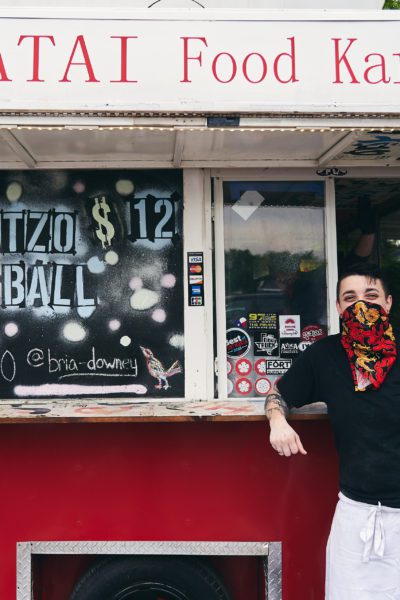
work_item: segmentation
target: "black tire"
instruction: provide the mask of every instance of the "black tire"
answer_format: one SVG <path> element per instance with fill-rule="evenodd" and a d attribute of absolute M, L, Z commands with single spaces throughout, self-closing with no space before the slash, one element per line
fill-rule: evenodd
<path fill-rule="evenodd" d="M 201 560 L 187 557 L 163 556 L 128 556 L 107 558 L 97 562 L 80 578 L 69 600 L 231 600 L 226 588 L 214 570 Z"/>

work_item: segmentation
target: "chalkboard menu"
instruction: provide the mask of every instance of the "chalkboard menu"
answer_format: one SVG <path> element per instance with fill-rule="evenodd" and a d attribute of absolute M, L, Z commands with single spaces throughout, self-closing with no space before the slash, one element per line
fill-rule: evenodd
<path fill-rule="evenodd" d="M 0 398 L 67 398 L 108 396 L 115 397 L 182 397 L 184 393 L 183 331 L 182 171 L 129 171 L 123 170 L 75 171 L 5 171 L 0 173 L 0 242 L 1 264 L 0 359 Z"/>

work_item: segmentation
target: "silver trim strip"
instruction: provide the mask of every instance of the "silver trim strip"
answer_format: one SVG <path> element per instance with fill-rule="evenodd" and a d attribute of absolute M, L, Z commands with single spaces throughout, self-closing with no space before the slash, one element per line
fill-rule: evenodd
<path fill-rule="evenodd" d="M 266 594 L 266 600 L 282 600 L 282 546 L 281 542 L 271 542 L 269 545 L 269 552 L 268 559 L 263 559 L 268 563 Z"/>

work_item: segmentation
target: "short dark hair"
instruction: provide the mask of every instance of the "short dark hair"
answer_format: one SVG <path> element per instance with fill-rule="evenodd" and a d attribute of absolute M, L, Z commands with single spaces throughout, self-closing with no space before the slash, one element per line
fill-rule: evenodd
<path fill-rule="evenodd" d="M 341 272 L 339 276 L 336 288 L 336 299 L 339 300 L 339 294 L 341 282 L 346 278 L 350 276 L 364 276 L 369 280 L 375 282 L 378 280 L 381 282 L 386 299 L 390 293 L 389 285 L 386 277 L 383 271 L 376 264 L 366 263 L 354 263 Z"/>

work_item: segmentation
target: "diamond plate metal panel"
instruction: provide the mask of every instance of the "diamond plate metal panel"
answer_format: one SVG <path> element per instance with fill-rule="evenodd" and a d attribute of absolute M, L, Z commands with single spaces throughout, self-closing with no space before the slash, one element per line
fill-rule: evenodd
<path fill-rule="evenodd" d="M 281 570 L 281 542 L 206 542 L 190 541 L 186 542 L 172 541 L 144 541 L 140 542 L 120 541 L 105 541 L 69 542 L 65 541 L 51 542 L 40 541 L 42 542 L 27 542 L 17 544 L 17 600 L 34 600 L 32 593 L 32 555 L 76 554 L 107 555 L 152 555 L 221 556 L 249 556 L 262 557 L 265 575 L 266 600 L 282 600 Z"/>
<path fill-rule="evenodd" d="M 17 600 L 31 600 L 32 596 L 32 584 L 31 561 L 32 551 L 30 543 L 17 543 Z"/>
<path fill-rule="evenodd" d="M 282 600 L 282 544 L 279 542 L 271 542 L 269 545 L 268 566 L 267 581 L 267 600 Z"/>
<path fill-rule="evenodd" d="M 145 541 L 141 542 L 113 541 L 91 541 L 83 542 L 78 542 L 34 542 L 30 544 L 32 554 L 126 554 L 159 555 L 167 554 L 172 555 L 196 555 L 200 556 L 213 555 L 242 556 L 266 556 L 269 551 L 269 542 L 204 542 L 190 541 L 186 542 L 176 541 Z"/>

